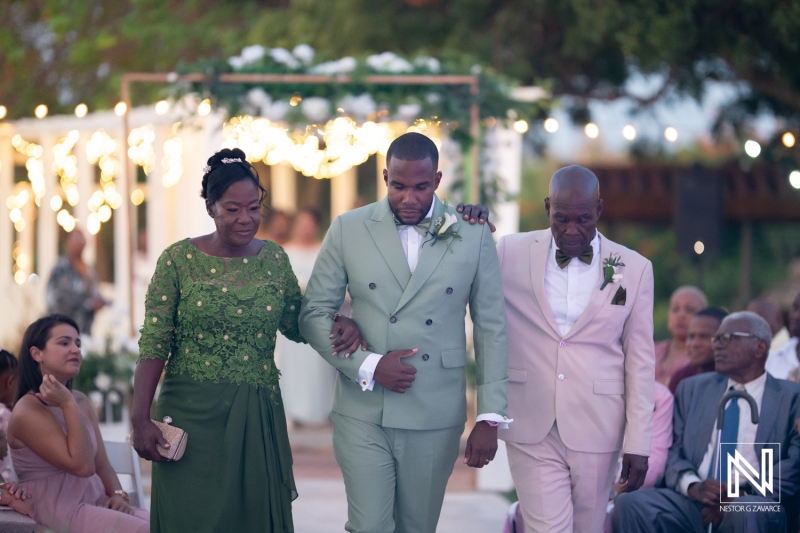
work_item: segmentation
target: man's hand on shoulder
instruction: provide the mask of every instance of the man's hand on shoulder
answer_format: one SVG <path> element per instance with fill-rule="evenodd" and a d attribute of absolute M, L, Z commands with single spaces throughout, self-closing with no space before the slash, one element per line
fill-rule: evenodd
<path fill-rule="evenodd" d="M 468 439 L 465 452 L 464 463 L 471 467 L 478 468 L 482 468 L 494 459 L 498 447 L 497 438 L 497 426 L 491 425 L 484 421 L 481 421 L 476 423 L 472 430 Z"/>
<path fill-rule="evenodd" d="M 417 348 L 409 350 L 398 350 L 392 351 L 381 357 L 375 369 L 373 377 L 374 381 L 387 389 L 401 394 L 411 387 L 412 382 L 415 380 L 416 368 L 410 365 L 403 364 L 401 359 L 413 356 L 418 352 Z"/>
<path fill-rule="evenodd" d="M 489 229 L 493 234 L 496 230 L 495 225 L 489 221 L 489 209 L 479 204 L 470 204 L 466 205 L 462 203 L 457 204 L 456 211 L 463 214 L 463 219 L 468 221 L 472 225 L 476 223 L 476 219 L 479 224 L 488 223 Z"/>

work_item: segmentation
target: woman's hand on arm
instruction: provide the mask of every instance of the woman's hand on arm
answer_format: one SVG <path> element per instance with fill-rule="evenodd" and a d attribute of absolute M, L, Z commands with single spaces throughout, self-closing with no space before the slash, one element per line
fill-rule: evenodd
<path fill-rule="evenodd" d="M 362 338 L 361 333 L 356 323 L 351 319 L 342 315 L 336 314 L 332 325 L 331 334 L 329 338 L 332 339 L 331 347 L 333 357 L 339 353 L 344 352 L 344 357 L 348 357 L 357 350 L 360 345 L 362 350 L 367 350 L 367 342 Z"/>
<path fill-rule="evenodd" d="M 136 366 L 134 381 L 134 397 L 131 423 L 133 428 L 132 445 L 139 455 L 146 460 L 161 462 L 167 461 L 157 451 L 158 444 L 165 448 L 170 448 L 168 443 L 159 429 L 150 421 L 150 411 L 153 399 L 165 362 L 160 359 L 142 359 Z"/>

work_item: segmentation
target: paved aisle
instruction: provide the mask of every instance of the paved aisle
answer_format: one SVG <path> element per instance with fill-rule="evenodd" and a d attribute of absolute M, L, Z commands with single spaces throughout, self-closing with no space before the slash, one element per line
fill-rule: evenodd
<path fill-rule="evenodd" d="M 294 525 L 296 533 L 343 533 L 347 515 L 343 481 L 339 479 L 297 478 L 296 482 L 300 496 L 293 504 Z M 504 497 L 491 493 L 447 491 L 437 533 L 498 533 L 502 531 L 502 527 L 508 505 Z"/>

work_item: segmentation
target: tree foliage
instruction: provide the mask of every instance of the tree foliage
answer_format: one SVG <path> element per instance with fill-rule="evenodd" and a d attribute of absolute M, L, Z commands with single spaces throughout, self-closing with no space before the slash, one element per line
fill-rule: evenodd
<path fill-rule="evenodd" d="M 235 55 L 245 43 L 290 48 L 302 42 L 312 45 L 325 60 L 348 55 L 360 56 L 389 50 L 410 56 L 429 54 L 444 60 L 485 63 L 523 83 L 544 85 L 557 97 L 567 95 L 580 118 L 587 101 L 629 98 L 645 106 L 661 99 L 680 96 L 702 98 L 710 82 L 724 81 L 740 84 L 739 98 L 720 115 L 720 122 L 744 128 L 756 113 L 774 113 L 791 129 L 800 127 L 800 4 L 797 0 L 610 0 L 602 2 L 583 0 L 296 0 L 205 0 L 134 0 L 126 3 L 106 0 L 20 0 L 2 3 L 0 10 L 0 100 L 17 114 L 29 115 L 33 105 L 42 102 L 66 108 L 82 100 L 105 107 L 116 101 L 119 74 L 129 70 L 170 71 L 181 61 Z M 653 76 L 662 83 L 650 95 L 631 94 L 628 81 L 638 74 Z"/>

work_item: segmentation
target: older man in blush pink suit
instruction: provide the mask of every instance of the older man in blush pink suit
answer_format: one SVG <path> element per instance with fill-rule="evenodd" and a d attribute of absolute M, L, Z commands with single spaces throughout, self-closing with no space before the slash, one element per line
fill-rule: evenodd
<path fill-rule="evenodd" d="M 527 532 L 601 532 L 619 450 L 623 450 L 621 482 L 625 493 L 640 488 L 647 474 L 654 406 L 653 281 L 652 264 L 641 255 L 602 236 L 595 228 L 603 207 L 596 175 L 584 167 L 568 166 L 554 173 L 545 205 L 551 228 L 545 230 L 506 236 L 498 245 L 506 307 L 509 350 L 508 363 L 508 388 L 509 414 L 517 420 L 511 429 L 499 431 L 508 446 L 509 461 Z"/>

